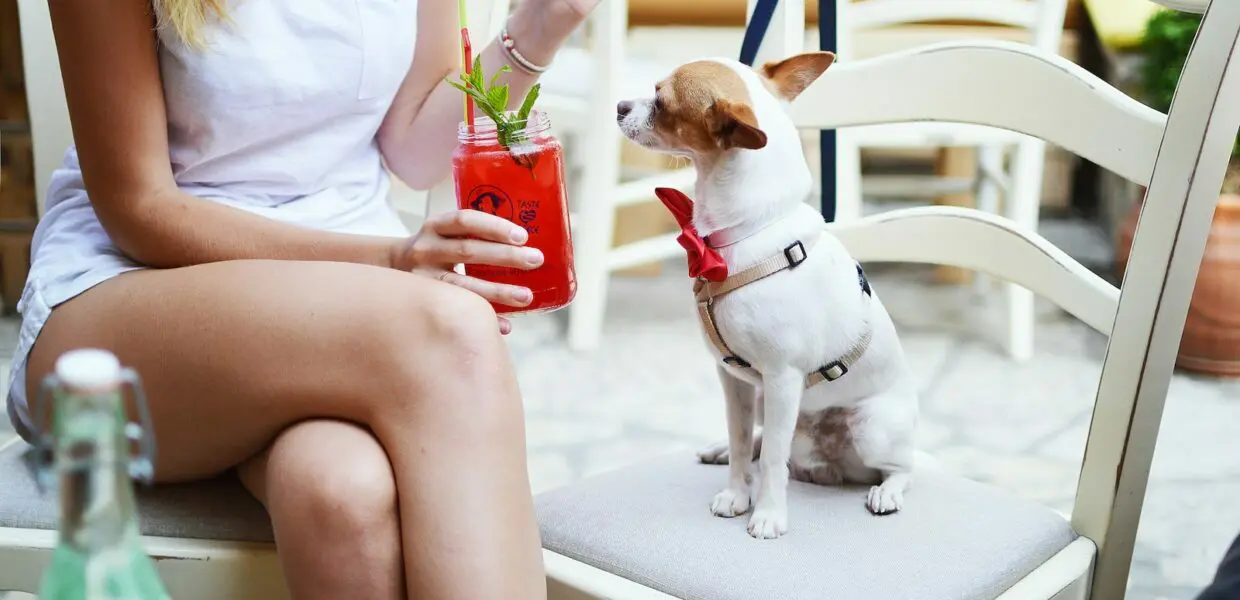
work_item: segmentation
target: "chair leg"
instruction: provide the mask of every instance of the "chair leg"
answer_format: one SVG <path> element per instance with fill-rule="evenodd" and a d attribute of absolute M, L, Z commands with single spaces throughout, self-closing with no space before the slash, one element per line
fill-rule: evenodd
<path fill-rule="evenodd" d="M 1039 218 L 1041 184 L 1044 170 L 1045 142 L 1028 137 L 1018 145 L 1013 162 L 1011 192 L 1004 213 L 1018 225 L 1036 231 Z M 1005 285 L 1007 307 L 1007 349 L 1010 357 L 1017 362 L 1029 361 L 1034 353 L 1035 307 L 1035 298 L 1032 292 L 1020 286 L 1009 283 Z"/>
<path fill-rule="evenodd" d="M 615 207 L 612 198 L 620 173 L 619 139 L 614 127 L 586 130 L 577 136 L 579 154 L 589 157 L 581 164 L 573 195 L 579 204 L 573 235 L 575 271 L 577 278 L 577 292 L 573 303 L 569 306 L 567 340 L 570 349 L 577 351 L 590 351 L 599 347 L 605 316 L 607 291 L 611 273 L 607 263 L 614 239 Z"/>
<path fill-rule="evenodd" d="M 847 222 L 861 218 L 863 214 L 863 196 L 860 154 L 860 148 L 852 142 L 846 129 L 837 131 L 836 222 Z M 823 193 L 828 193 L 824 188 Z"/>
<path fill-rule="evenodd" d="M 975 202 L 978 210 L 994 214 L 998 214 L 1000 210 L 1000 186 L 986 173 L 999 173 L 1003 171 L 1003 148 L 998 146 L 984 146 L 978 148 L 979 179 Z M 992 285 L 991 277 L 983 273 L 977 273 L 974 278 L 974 293 L 980 297 L 984 297 Z"/>
<path fill-rule="evenodd" d="M 581 130 L 580 151 L 586 161 L 581 172 L 580 187 L 574 196 L 580 204 L 574 236 L 575 258 L 578 287 L 575 300 L 569 308 L 568 345 L 572 350 L 583 351 L 595 349 L 601 340 L 610 270 L 607 261 L 614 237 L 615 206 L 611 197 L 620 177 L 620 135 L 615 125 L 614 108 L 620 93 L 617 88 L 627 31 L 627 2 L 610 2 L 602 5 L 592 13 L 589 21 L 595 39 L 592 51 L 596 67 L 586 123 Z"/>
<path fill-rule="evenodd" d="M 612 246 L 615 213 L 615 209 L 609 200 L 608 186 L 590 186 L 592 178 L 590 171 L 599 169 L 601 165 L 585 165 L 577 197 L 583 199 L 574 233 L 575 265 L 577 280 L 577 291 L 575 299 L 569 308 L 568 343 L 571 349 L 577 351 L 588 351 L 599 347 L 605 314 L 607 290 L 610 277 L 607 258 Z"/>

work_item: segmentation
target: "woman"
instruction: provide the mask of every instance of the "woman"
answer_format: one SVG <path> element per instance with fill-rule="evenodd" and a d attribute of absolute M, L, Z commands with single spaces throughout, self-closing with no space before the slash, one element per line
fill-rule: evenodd
<path fill-rule="evenodd" d="M 268 507 L 288 584 L 296 598 L 528 599 L 547 595 L 525 461 L 522 404 L 501 335 L 509 329 L 485 300 L 519 306 L 531 300 L 529 290 L 492 285 L 451 273 L 452 264 L 465 262 L 531 268 L 543 260 L 511 222 L 467 210 L 434 219 L 410 237 L 386 201 L 389 184 L 382 162 L 414 188 L 425 188 L 447 176 L 462 105 L 460 94 L 443 81 L 458 70 L 457 3 L 446 0 L 173 0 L 49 1 L 75 141 L 50 187 L 47 212 L 36 234 L 8 405 L 18 429 L 30 439 L 29 399 L 60 353 L 83 345 L 109 349 L 143 376 L 160 446 L 155 475 L 160 482 L 196 480 L 236 468 L 245 486 Z M 598 0 L 523 0 L 506 24 L 518 56 L 498 44 L 477 40 L 486 74 L 510 64 L 512 97 L 520 99 L 557 49 Z"/>

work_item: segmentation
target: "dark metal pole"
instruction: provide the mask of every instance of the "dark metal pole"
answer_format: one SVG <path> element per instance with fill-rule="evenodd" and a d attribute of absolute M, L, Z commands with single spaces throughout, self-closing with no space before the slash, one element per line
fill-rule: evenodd
<path fill-rule="evenodd" d="M 837 169 L 836 130 L 822 130 L 820 134 L 821 202 L 821 211 L 825 221 L 830 222 L 835 221 L 837 200 Z M 841 0 L 818 0 L 819 40 L 821 50 L 834 52 L 838 52 L 838 39 L 836 27 L 837 14 L 837 3 Z"/>

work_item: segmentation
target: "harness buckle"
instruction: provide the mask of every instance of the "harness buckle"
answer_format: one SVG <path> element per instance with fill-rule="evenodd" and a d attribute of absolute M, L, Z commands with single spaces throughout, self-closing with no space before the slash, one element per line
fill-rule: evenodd
<path fill-rule="evenodd" d="M 823 376 L 828 381 L 834 381 L 844 376 L 849 370 L 842 362 L 837 360 L 818 369 L 817 372 Z"/>
<path fill-rule="evenodd" d="M 753 367 L 750 363 L 739 357 L 735 356 L 728 356 L 722 359 L 723 363 L 731 366 L 743 369 L 747 369 Z"/>
<path fill-rule="evenodd" d="M 798 266 L 807 259 L 807 253 L 803 244 L 799 239 L 782 251 L 789 264 L 789 269 L 794 268 Z"/>

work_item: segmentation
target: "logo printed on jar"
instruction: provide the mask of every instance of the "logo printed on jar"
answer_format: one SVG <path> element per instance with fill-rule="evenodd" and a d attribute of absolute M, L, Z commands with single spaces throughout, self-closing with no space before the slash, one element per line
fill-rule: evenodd
<path fill-rule="evenodd" d="M 501 217 L 514 222 L 513 213 L 513 204 L 507 193 L 495 186 L 485 184 L 474 187 L 468 194 L 470 209 Z"/>
<path fill-rule="evenodd" d="M 520 223 L 530 235 L 535 235 L 539 233 L 539 226 L 534 222 L 537 220 L 540 201 L 536 199 L 531 200 L 520 200 L 518 216 Z"/>

